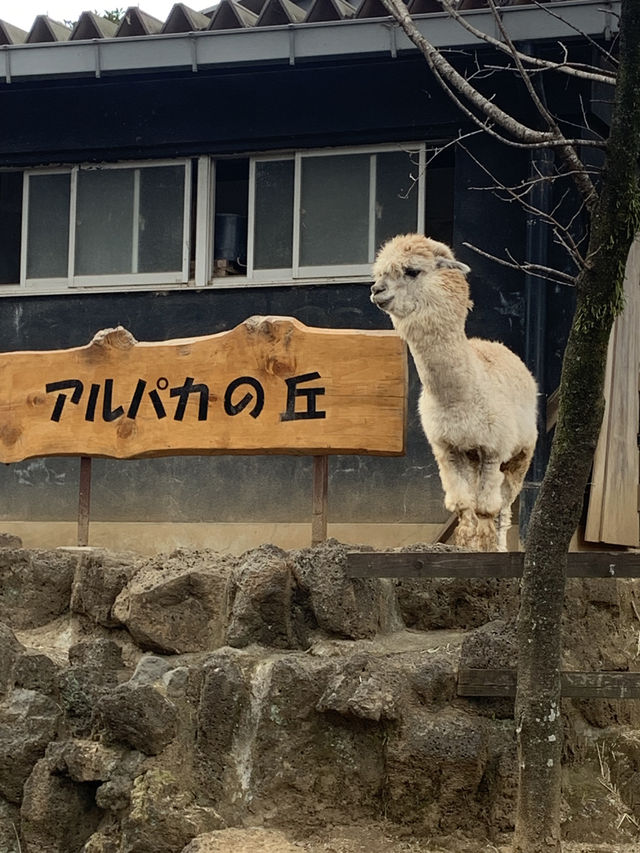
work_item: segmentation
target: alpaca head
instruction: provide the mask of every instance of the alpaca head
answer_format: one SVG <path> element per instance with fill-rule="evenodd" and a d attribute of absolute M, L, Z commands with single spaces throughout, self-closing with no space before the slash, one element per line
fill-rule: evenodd
<path fill-rule="evenodd" d="M 371 289 L 371 301 L 391 316 L 394 325 L 409 318 L 420 319 L 427 323 L 449 323 L 456 321 L 464 323 L 468 310 L 472 307 L 465 275 L 470 271 L 469 267 L 457 260 L 448 246 L 419 234 L 398 235 L 383 245 L 378 254 L 373 267 L 374 284 Z"/>

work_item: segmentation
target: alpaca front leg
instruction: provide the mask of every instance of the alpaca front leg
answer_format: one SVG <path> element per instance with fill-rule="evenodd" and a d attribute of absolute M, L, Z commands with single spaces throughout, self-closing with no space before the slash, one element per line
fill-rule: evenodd
<path fill-rule="evenodd" d="M 458 546 L 472 550 L 477 550 L 477 535 L 478 519 L 476 513 L 476 497 L 478 485 L 478 468 L 479 456 L 455 449 L 434 446 L 433 448 L 440 475 L 442 486 L 445 493 L 445 506 L 451 512 L 455 512 L 458 517 L 458 524 L 455 532 L 454 541 Z"/>
<path fill-rule="evenodd" d="M 502 543 L 499 537 L 500 515 L 503 508 L 502 495 L 502 487 L 504 480 L 504 475 L 501 469 L 500 461 L 497 457 L 489 456 L 483 456 L 479 468 L 478 489 L 476 509 L 478 517 L 477 546 L 478 550 L 487 551 L 506 550 L 506 532 L 504 536 L 504 547 L 500 547 Z"/>
<path fill-rule="evenodd" d="M 497 550 L 500 552 L 507 552 L 507 535 L 511 525 L 512 513 L 510 503 L 502 507 L 498 515 L 497 532 Z"/>
<path fill-rule="evenodd" d="M 507 551 L 507 536 L 512 520 L 512 505 L 522 488 L 523 481 L 530 464 L 533 452 L 533 447 L 523 449 L 501 465 L 504 477 L 501 489 L 502 499 L 502 508 L 498 517 L 498 551 Z"/>
<path fill-rule="evenodd" d="M 464 509 L 458 511 L 458 523 L 454 535 L 454 544 L 467 550 L 480 550 L 478 546 L 478 535 L 479 521 L 478 517 L 473 509 Z"/>

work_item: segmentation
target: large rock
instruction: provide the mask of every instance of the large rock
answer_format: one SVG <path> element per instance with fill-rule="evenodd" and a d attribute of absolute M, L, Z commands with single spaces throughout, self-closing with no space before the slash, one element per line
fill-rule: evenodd
<path fill-rule="evenodd" d="M 117 597 L 135 573 L 137 560 L 130 554 L 116 554 L 100 550 L 96 550 L 80 556 L 74 578 L 71 597 L 71 610 L 86 617 L 95 623 L 107 627 L 115 627 L 120 623 L 112 615 L 112 609 Z"/>
<path fill-rule="evenodd" d="M 274 546 L 268 545 L 246 553 L 231 574 L 229 599 L 230 615 L 227 637 L 228 644 L 235 647 L 244 647 L 253 643 L 282 648 L 306 648 L 309 644 L 309 630 L 313 625 L 308 615 L 297 600 L 299 591 L 293 575 L 291 560 L 286 552 Z"/>
<path fill-rule="evenodd" d="M 389 734 L 386 753 L 387 782 L 385 792 L 388 814 L 392 819 L 403 823 L 416 824 L 427 830 L 446 833 L 472 827 L 484 815 L 485 804 L 482 799 L 481 785 L 489 758 L 489 725 L 487 721 L 451 708 L 435 713 L 420 708 L 406 714 L 402 726 Z"/>
<path fill-rule="evenodd" d="M 185 847 L 182 853 L 301 853 L 305 848 L 298 844 L 289 842 L 283 834 L 276 830 L 259 828 L 245 829 L 237 829 L 231 828 L 207 833 L 197 837 Z"/>
<path fill-rule="evenodd" d="M 122 853 L 119 828 L 117 825 L 112 825 L 99 830 L 90 836 L 83 847 L 81 853 Z"/>
<path fill-rule="evenodd" d="M 236 741 L 242 722 L 250 713 L 250 684 L 243 671 L 244 656 L 223 650 L 210 656 L 203 668 L 203 677 L 197 716 L 196 755 L 201 785 L 209 789 L 213 802 L 220 802 L 226 799 L 231 801 L 240 795 L 241 785 L 238 772 L 234 772 L 232 759 L 237 748 Z"/>
<path fill-rule="evenodd" d="M 167 770 L 154 769 L 149 771 L 135 780 L 131 796 L 131 807 L 122 820 L 122 835 L 119 853 L 178 853 L 193 838 L 209 831 L 222 828 L 224 823 L 214 808 L 197 803 L 187 780 L 182 780 Z"/>
<path fill-rule="evenodd" d="M 461 636 L 450 633 L 437 645 L 438 640 L 432 634 L 418 640 L 419 635 L 406 632 L 402 635 L 396 634 L 386 642 L 368 644 L 361 642 L 349 653 L 345 653 L 334 662 L 335 669 L 317 706 L 318 711 L 335 712 L 345 717 L 384 723 L 401 721 L 406 711 L 418 705 L 434 711 L 444 707 L 456 698 L 458 663 L 460 654 Z M 314 647 L 321 653 L 322 648 Z"/>
<path fill-rule="evenodd" d="M 108 746 L 92 740 L 85 739 L 58 742 L 52 743 L 47 750 L 46 756 L 49 761 L 51 769 L 60 774 L 66 775 L 75 782 L 101 782 L 109 780 L 118 774 L 119 769 L 129 755 L 128 751 L 121 747 Z M 137 755 L 138 763 L 141 756 Z"/>
<path fill-rule="evenodd" d="M 68 653 L 69 662 L 73 666 L 85 666 L 104 671 L 111 672 L 123 669 L 122 652 L 120 646 L 112 640 L 102 637 L 94 639 L 81 640 L 70 647 Z"/>
<path fill-rule="evenodd" d="M 130 750 L 122 746 L 109 746 L 99 742 L 84 739 L 50 743 L 45 754 L 51 772 L 61 776 L 65 776 L 77 783 L 91 783 L 94 788 L 96 805 L 105 811 L 119 814 L 129 807 L 134 780 L 145 768 L 146 759 L 140 752 Z M 97 845 L 97 839 L 93 839 L 93 845 Z"/>
<path fill-rule="evenodd" d="M 64 776 L 52 772 L 49 760 L 45 757 L 36 764 L 24 787 L 24 798 L 21 811 L 23 837 L 29 853 L 78 853 L 99 824 L 103 813 L 95 803 L 94 791 L 95 786 L 91 784 L 79 784 Z"/>
<path fill-rule="evenodd" d="M 385 580 L 361 578 L 349 578 L 346 573 L 346 559 L 349 547 L 330 539 L 315 547 L 292 552 L 293 572 L 303 597 L 307 599 L 316 624 L 322 631 L 350 639 L 371 638 L 379 632 L 398 630 L 404 627 L 397 606 L 393 585 Z"/>
<path fill-rule="evenodd" d="M 0 797 L 0 850 L 3 853 L 22 853 L 19 832 L 20 821 L 19 810 L 17 806 L 8 802 Z"/>
<path fill-rule="evenodd" d="M 517 642 L 515 622 L 499 619 L 486 624 L 465 634 L 461 649 L 460 666 L 465 668 L 484 669 L 515 669 L 517 665 Z"/>
<path fill-rule="evenodd" d="M 61 711 L 57 703 L 50 698 L 31 690 L 18 689 L 13 691 L 8 701 L 0 709 L 0 795 L 13 803 L 21 803 L 24 783 L 36 762 L 44 755 L 47 745 L 55 736 Z"/>
<path fill-rule="evenodd" d="M 223 645 L 226 631 L 228 578 L 236 559 L 212 551 L 194 552 L 178 552 L 168 557 L 156 557 L 144 564 L 118 596 L 112 609 L 112 616 L 125 626 L 138 645 L 144 649 L 167 654 L 213 650 Z"/>
<path fill-rule="evenodd" d="M 494 719 L 488 727 L 488 758 L 481 786 L 480 803 L 486 808 L 481 814 L 486 820 L 487 827 L 490 833 L 510 832 L 514 829 L 518 783 L 518 772 L 515 724 L 513 720 L 498 721 Z"/>
<path fill-rule="evenodd" d="M 388 704 L 386 694 L 381 699 L 374 688 L 372 696 L 356 696 L 358 713 L 370 713 L 369 718 L 353 718 L 334 712 L 320 712 L 318 708 L 336 674 L 337 661 L 300 654 L 288 654 L 269 662 L 261 661 L 253 671 L 251 691 L 253 700 L 250 714 L 239 733 L 240 757 L 246 756 L 243 797 L 258 813 L 276 803 L 281 820 L 295 820 L 298 814 L 307 813 L 311 818 L 322 815 L 325 810 L 339 808 L 342 813 L 355 817 L 367 815 L 378 806 L 384 783 L 384 740 L 388 724 L 370 719 L 390 706 L 395 714 L 393 697 Z"/>
<path fill-rule="evenodd" d="M 56 696 L 58 692 L 57 682 L 59 667 L 54 660 L 42 652 L 31 650 L 17 656 L 13 671 L 13 681 L 16 686 L 24 689 L 37 691 L 52 696 Z"/>
<path fill-rule="evenodd" d="M 458 666 L 458 653 L 446 647 L 435 649 L 426 654 L 419 655 L 414 667 L 408 674 L 408 682 L 419 703 L 433 711 L 442 709 L 455 700 L 457 692 Z"/>
<path fill-rule="evenodd" d="M 122 679 L 123 666 L 119 647 L 112 641 L 102 638 L 96 640 L 77 643 L 69 649 L 69 658 L 71 666 L 58 673 L 57 685 L 67 725 L 71 734 L 77 737 L 81 737 L 91 734 L 94 710 L 100 699 L 119 684 Z"/>
<path fill-rule="evenodd" d="M 567 584 L 563 617 L 563 668 L 570 671 L 637 670 L 638 630 L 638 614 L 640 610 L 640 580 L 622 579 L 587 579 L 569 578 Z M 602 729 L 618 725 L 640 728 L 640 703 L 626 700 L 589 699 L 572 701 L 590 725 Z"/>
<path fill-rule="evenodd" d="M 254 654 L 225 650 L 211 658 L 207 664 L 198 714 L 198 746 L 199 776 L 210 791 L 217 809 L 229 823 L 239 822 L 248 808 L 253 816 L 272 812 L 275 806 L 280 820 L 298 819 L 300 813 L 319 814 L 326 808 L 338 808 L 360 815 L 376 801 L 384 778 L 383 729 L 370 719 L 347 719 L 333 710 L 319 711 L 318 707 L 336 675 L 338 661 L 297 653 L 273 655 L 265 659 Z"/>
<path fill-rule="evenodd" d="M 403 690 L 399 686 L 396 679 L 390 676 L 389 669 L 362 653 L 353 656 L 343 663 L 329 680 L 327 687 L 317 703 L 317 710 L 324 712 L 333 711 L 343 716 L 363 719 L 378 722 L 382 720 L 397 720 L 400 715 L 400 700 Z"/>
<path fill-rule="evenodd" d="M 103 731 L 108 741 L 112 743 L 123 743 L 150 756 L 159 753 L 175 738 L 177 726 L 177 710 L 174 704 L 151 685 L 127 682 L 103 694 L 96 703 L 94 718 Z"/>
<path fill-rule="evenodd" d="M 399 607 L 407 627 L 424 631 L 443 629 L 467 629 L 476 627 L 498 618 L 509 618 L 515 616 L 518 606 L 518 584 L 516 580 L 500 579 L 461 579 L 457 578 L 427 579 L 409 579 L 396 580 L 396 590 Z"/>
<path fill-rule="evenodd" d="M 43 626 L 68 610 L 73 577 L 78 557 L 63 551 L 36 551 L 0 549 L 0 620 L 14 629 L 25 629 Z"/>
<path fill-rule="evenodd" d="M 9 626 L 0 622 L 0 698 L 4 695 L 11 686 L 13 668 L 16 660 L 25 649 L 17 639 L 14 633 Z"/>

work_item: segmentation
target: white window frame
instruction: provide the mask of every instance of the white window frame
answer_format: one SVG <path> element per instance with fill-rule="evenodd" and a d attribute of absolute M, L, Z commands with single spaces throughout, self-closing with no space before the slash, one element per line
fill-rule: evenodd
<path fill-rule="evenodd" d="M 96 164 L 87 163 L 23 169 L 22 225 L 20 255 L 20 280 L 14 284 L 7 283 L 0 286 L 0 296 L 51 294 L 74 292 L 121 292 L 157 289 L 225 288 L 345 283 L 369 282 L 375 250 L 375 157 L 370 159 L 369 196 L 369 234 L 367 263 L 317 266 L 299 265 L 300 245 L 302 167 L 305 157 L 327 157 L 354 154 L 378 154 L 388 152 L 403 152 L 416 155 L 417 200 L 417 232 L 425 233 L 426 168 L 427 141 L 262 152 L 248 152 L 240 156 L 249 162 L 247 242 L 247 274 L 216 276 L 214 266 L 216 171 L 217 157 L 207 154 L 198 157 L 195 210 L 192 211 L 192 174 L 194 158 L 186 157 L 142 161 L 138 160 Z M 134 169 L 139 177 L 139 169 L 181 164 L 185 171 L 182 248 L 182 269 L 167 273 L 136 273 L 75 276 L 75 251 L 77 183 L 80 170 L 97 169 Z M 49 174 L 69 174 L 69 248 L 66 277 L 27 278 L 29 210 L 29 182 L 31 177 Z M 291 268 L 258 270 L 254 267 L 256 166 L 257 162 L 291 160 L 294 164 L 293 217 L 292 241 L 293 261 Z M 195 260 L 193 272 L 191 268 L 192 256 Z"/>
<path fill-rule="evenodd" d="M 47 291 L 76 290 L 82 288 L 124 289 L 128 287 L 187 283 L 189 278 L 190 244 L 191 174 L 191 158 L 180 158 L 175 160 L 129 161 L 91 165 L 82 164 L 69 167 L 34 169 L 25 170 L 23 178 L 23 212 L 22 219 L 20 288 L 29 291 Z M 77 185 L 78 175 L 81 170 L 134 169 L 134 188 L 132 267 L 137 265 L 137 240 L 138 226 L 137 206 L 139 202 L 139 183 L 140 169 L 164 166 L 183 165 L 185 170 L 181 269 L 177 271 L 144 273 L 133 271 L 129 273 L 76 276 L 74 268 L 75 260 L 75 246 Z M 39 176 L 49 174 L 70 174 L 68 273 L 66 277 L 27 278 L 28 233 L 29 221 L 29 181 L 32 176 Z"/>
<path fill-rule="evenodd" d="M 375 203 L 376 159 L 373 155 L 390 152 L 403 152 L 417 154 L 417 216 L 416 231 L 424 233 L 425 221 L 426 177 L 426 142 L 314 149 L 268 154 L 256 154 L 249 157 L 249 176 L 247 266 L 247 277 L 232 276 L 230 281 L 262 284 L 296 282 L 302 280 L 327 279 L 339 278 L 343 280 L 370 276 L 370 268 L 375 256 Z M 363 264 L 349 264 L 314 266 L 300 266 L 300 242 L 302 166 L 303 160 L 308 157 L 328 157 L 362 153 L 370 156 L 368 261 Z M 291 268 L 269 269 L 255 269 L 254 262 L 255 202 L 256 196 L 256 163 L 261 162 L 294 160 L 293 228 L 292 241 L 292 264 Z M 229 285 L 230 277 L 212 277 L 211 282 L 213 286 Z"/>

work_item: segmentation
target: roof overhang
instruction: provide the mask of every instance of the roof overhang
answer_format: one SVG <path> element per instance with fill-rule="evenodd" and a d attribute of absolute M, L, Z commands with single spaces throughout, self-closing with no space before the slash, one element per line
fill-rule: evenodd
<path fill-rule="evenodd" d="M 163 72 L 274 63 L 294 65 L 298 63 L 330 61 L 348 57 L 371 58 L 384 55 L 393 57 L 416 48 L 391 18 L 334 21 L 284 26 L 104 39 L 0 46 L 0 81 L 47 79 L 62 76 L 100 77 L 104 75 Z M 545 4 L 502 7 L 499 16 L 513 41 L 568 40 L 584 35 L 609 39 L 618 27 L 621 0 L 564 0 Z M 446 14 L 415 15 L 417 27 L 436 47 L 443 48 L 478 45 L 479 41 Z M 500 39 L 500 34 L 490 9 L 466 11 L 465 16 L 477 28 Z"/>

